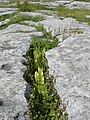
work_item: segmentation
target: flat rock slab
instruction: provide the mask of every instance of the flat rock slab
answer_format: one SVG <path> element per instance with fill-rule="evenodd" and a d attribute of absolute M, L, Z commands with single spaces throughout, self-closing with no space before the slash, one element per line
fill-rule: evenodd
<path fill-rule="evenodd" d="M 0 11 L 6 12 L 5 11 L 7 12 L 8 11 L 17 11 L 19 9 L 17 8 L 0 8 Z"/>
<path fill-rule="evenodd" d="M 0 34 L 12 33 L 21 32 L 30 32 L 37 31 L 37 29 L 36 28 L 24 25 L 16 24 L 12 24 L 10 25 L 4 30 L 0 30 Z"/>
<path fill-rule="evenodd" d="M 34 16 L 32 17 L 39 16 L 45 16 L 41 13 L 33 12 L 21 12 L 18 14 L 21 14 L 27 16 Z"/>
<path fill-rule="evenodd" d="M 14 33 L 10 34 L 11 33 L 3 35 L 0 38 L 0 99 L 1 97 L 3 101 L 3 105 L 1 106 L 0 107 L 0 120 L 14 120 L 14 119 L 18 114 L 18 120 L 25 120 L 25 118 L 24 114 L 27 110 L 27 102 L 25 98 L 24 99 L 24 94 L 25 86 L 26 82 L 24 81 L 23 76 L 22 78 L 25 68 L 21 63 L 22 55 L 22 54 L 26 54 L 25 53 L 28 49 L 30 44 L 31 38 L 29 35 L 25 35 L 24 33 Z"/>
<path fill-rule="evenodd" d="M 9 15 L 14 13 L 16 11 L 6 11 L 8 12 L 4 12 L 0 13 L 0 17 L 3 16 Z"/>
<path fill-rule="evenodd" d="M 51 50 L 46 53 L 46 56 L 48 60 L 50 74 L 54 75 L 55 79 L 56 79 L 55 88 L 57 89 L 58 93 L 66 106 L 66 108 L 68 115 L 69 120 L 90 120 L 90 32 L 87 34 L 78 35 L 75 37 L 71 37 L 61 43 L 60 43 L 58 47 Z"/>
<path fill-rule="evenodd" d="M 60 5 L 59 3 L 53 2 L 45 2 L 41 1 L 43 2 L 29 2 L 32 4 L 38 4 L 43 5 L 49 7 L 56 7 Z"/>
<path fill-rule="evenodd" d="M 24 97 L 24 92 L 26 87 L 26 83 L 24 79 L 23 80 L 23 75 L 26 68 L 27 67 L 23 66 L 21 62 L 23 58 L 22 57 L 23 54 L 27 54 L 26 53 L 29 48 L 29 46 L 31 42 L 31 37 L 32 35 L 41 36 L 43 35 L 42 32 L 36 32 L 36 31 L 25 33 L 17 33 L 17 30 L 16 31 L 16 33 L 10 33 L 15 31 L 12 30 L 17 28 L 15 28 L 15 27 L 13 24 L 9 31 L 9 29 L 5 30 L 1 30 L 0 33 L 0 68 L 0 102 L 2 102 L 0 108 L 0 120 L 28 120 L 29 116 L 24 113 L 27 111 L 28 111 L 27 102 L 25 98 Z M 22 29 L 25 29 L 21 24 Z M 31 26 L 31 31 L 33 30 Z M 8 31 L 9 32 L 4 32 L 4 31 Z M 11 29 L 12 27 L 13 29 Z"/>
<path fill-rule="evenodd" d="M 80 2 L 76 1 L 72 2 L 69 4 L 64 5 L 70 9 L 76 9 L 74 8 L 79 9 L 83 9 L 90 10 L 90 2 Z"/>
<path fill-rule="evenodd" d="M 56 0 L 55 2 L 59 4 L 60 5 L 70 4 L 72 1 L 73 0 Z"/>
<path fill-rule="evenodd" d="M 43 2 L 43 0 L 40 2 L 29 2 L 32 4 L 38 4 L 43 5 L 49 7 L 58 7 L 58 6 L 70 3 L 72 1 L 65 0 L 67 1 L 63 0 L 60 0 L 59 2 L 59 0 L 51 2 Z"/>
<path fill-rule="evenodd" d="M 53 36 L 56 35 L 58 35 L 58 39 L 61 41 L 65 39 L 70 36 L 77 36 L 75 35 L 80 34 L 84 32 L 85 30 L 87 32 L 89 28 L 87 23 L 81 23 L 72 18 L 63 18 L 63 21 L 62 19 L 61 21 L 62 18 L 58 19 L 60 18 L 54 17 L 56 18 L 51 18 L 38 22 L 38 24 L 42 24 L 45 28 L 47 31 L 51 31 Z"/>
<path fill-rule="evenodd" d="M 40 12 L 36 11 L 37 12 L 20 12 L 19 14 L 26 16 L 33 16 L 34 17 L 39 16 L 45 19 L 48 18 L 55 18 L 52 16 L 46 15 Z M 48 11 L 47 12 L 48 14 Z"/>

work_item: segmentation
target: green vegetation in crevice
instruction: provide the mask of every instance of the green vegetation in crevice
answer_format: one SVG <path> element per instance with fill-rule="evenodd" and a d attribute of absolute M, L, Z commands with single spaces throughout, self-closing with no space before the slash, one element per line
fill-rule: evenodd
<path fill-rule="evenodd" d="M 31 4 L 28 0 L 26 1 L 21 4 L 20 3 L 19 10 L 20 11 L 27 12 L 31 12 L 39 10 L 49 10 L 56 11 L 58 14 L 58 16 L 69 17 L 71 17 L 77 19 L 77 20 L 82 22 L 86 22 L 90 23 L 90 18 L 86 18 L 86 15 L 90 15 L 90 10 L 78 9 L 71 9 L 67 8 L 64 6 L 60 6 L 53 8 L 48 7 L 44 5 L 36 4 Z"/>
<path fill-rule="evenodd" d="M 13 13 L 8 15 L 4 15 L 0 16 L 0 21 L 4 21 L 5 19 L 9 19 L 13 17 L 13 16 L 17 14 L 17 12 L 15 12 Z"/>
<path fill-rule="evenodd" d="M 16 15 L 17 15 L 18 12 L 15 12 L 9 15 L 0 16 L 0 22 L 2 22 L 6 20 L 6 19 L 10 19 L 14 17 Z M 1 26 L 0 25 L 0 30 L 7 28 L 11 23 L 9 21 L 8 23 Z"/>
<path fill-rule="evenodd" d="M 25 20 L 28 20 L 36 22 L 43 20 L 45 19 L 43 17 L 38 15 L 39 16 L 31 16 L 20 14 L 17 15 L 10 19 L 10 23 L 12 24 L 15 23 L 20 23 Z"/>
<path fill-rule="evenodd" d="M 62 102 L 57 93 L 54 87 L 54 81 L 55 83 L 53 76 L 50 76 L 49 73 L 48 68 L 48 64 L 47 60 L 45 56 L 45 51 L 46 51 L 53 48 L 57 46 L 57 42 L 56 44 L 55 41 L 50 41 L 50 39 L 46 39 L 45 37 L 41 38 L 36 36 L 34 36 L 32 40 L 32 44 L 30 46 L 29 50 L 27 52 L 26 57 L 28 61 L 27 70 L 26 70 L 24 75 L 23 76 L 26 81 L 31 89 L 29 96 L 29 101 L 28 99 L 30 114 L 30 120 L 67 120 L 67 116 L 66 112 L 65 107 L 62 103 Z M 63 107 L 60 107 L 61 106 Z"/>
<path fill-rule="evenodd" d="M 51 39 L 55 41 L 55 39 L 56 38 L 52 37 L 51 31 L 49 32 L 47 32 L 43 26 L 44 25 L 38 25 L 32 24 L 31 26 L 36 28 L 38 32 L 39 30 L 41 32 L 45 35 L 43 36 L 45 39 L 49 39 L 50 40 Z"/>
<path fill-rule="evenodd" d="M 16 14 L 16 15 L 15 14 L 10 16 L 7 16 L 7 18 L 9 18 L 10 19 L 10 22 L 7 24 L 0 27 L 0 29 L 4 29 L 9 26 L 9 25 L 18 23 L 18 24 L 24 24 L 24 25 L 28 25 L 28 24 L 26 24 L 23 22 L 24 20 L 30 20 L 31 21 L 37 22 L 45 19 L 42 16 L 26 16 L 26 15 L 22 15 L 22 14 Z M 5 20 L 6 17 L 5 16 L 4 17 L 1 17 L 1 20 Z M 15 16 L 14 15 L 15 15 Z"/>
<path fill-rule="evenodd" d="M 32 12 L 38 10 L 53 10 L 53 8 L 48 8 L 47 6 L 39 4 L 40 3 L 36 4 L 32 4 L 31 2 L 33 1 L 28 0 L 24 0 L 26 1 L 22 2 L 19 0 L 12 0 L 14 1 L 11 0 L 10 3 L 16 3 L 16 4 L 12 6 L 11 4 L 11 7 L 18 8 L 20 10 L 18 11 L 27 12 Z"/>
<path fill-rule="evenodd" d="M 58 12 L 58 16 L 69 17 L 75 18 L 76 19 L 81 22 L 88 22 L 90 25 L 90 18 L 86 18 L 86 15 L 90 15 L 90 10 L 78 9 L 70 9 L 63 6 L 58 6 L 60 7 L 56 7 L 56 11 Z"/>
<path fill-rule="evenodd" d="M 39 31 L 44 32 L 45 31 L 46 33 L 45 27 L 44 29 L 43 25 L 39 25 L 31 24 L 32 27 L 34 27 Z"/>
<path fill-rule="evenodd" d="M 37 25 L 33 24 L 31 26 L 36 28 L 38 32 L 39 31 L 43 33 L 43 35 L 44 39 L 48 39 L 47 40 L 55 42 L 56 43 L 52 43 L 55 44 L 55 45 L 59 43 L 59 42 L 56 36 L 58 35 L 56 35 L 52 37 L 52 31 L 47 32 L 43 26 L 44 25 L 39 24 L 41 25 Z M 40 39 L 40 38 L 39 37 L 39 39 Z"/>

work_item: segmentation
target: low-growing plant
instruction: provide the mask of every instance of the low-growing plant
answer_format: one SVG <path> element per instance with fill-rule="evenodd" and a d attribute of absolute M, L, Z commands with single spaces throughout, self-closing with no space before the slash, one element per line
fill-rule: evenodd
<path fill-rule="evenodd" d="M 31 26 L 36 28 L 37 30 L 42 32 L 46 31 L 44 27 L 42 26 L 44 25 L 39 25 L 31 24 Z"/>
<path fill-rule="evenodd" d="M 46 58 L 45 57 L 45 51 L 54 47 L 56 46 L 58 46 L 49 40 L 44 39 L 46 38 L 33 37 L 32 44 L 31 44 L 29 49 L 26 55 L 27 61 L 28 59 L 28 64 L 27 69 L 24 75 L 24 77 L 28 84 L 32 88 L 29 101 L 28 102 L 30 106 L 30 119 L 33 120 L 67 120 L 67 115 L 65 111 L 65 107 L 63 105 L 61 100 L 58 95 L 54 87 L 54 83 L 53 85 L 54 80 L 52 76 L 49 75 L 48 67 L 48 63 Z M 60 104 L 61 106 L 62 104 L 63 108 L 60 108 Z"/>
<path fill-rule="evenodd" d="M 44 25 L 39 24 L 41 25 L 36 25 L 34 24 L 30 26 L 34 27 L 39 31 L 40 31 L 44 34 L 44 38 L 49 40 L 53 40 L 54 42 L 58 44 L 59 42 L 56 36 L 58 35 L 56 35 L 52 37 L 52 31 L 49 30 L 48 33 L 43 26 Z"/>
<path fill-rule="evenodd" d="M 45 52 L 46 51 L 55 47 L 58 45 L 58 41 L 54 41 L 54 40 L 51 41 L 50 39 L 46 39 L 45 36 L 43 39 L 36 36 L 33 37 L 33 42 L 32 42 L 35 47 L 36 45 L 39 49 L 40 46 L 40 50 L 41 49 L 45 48 Z"/>

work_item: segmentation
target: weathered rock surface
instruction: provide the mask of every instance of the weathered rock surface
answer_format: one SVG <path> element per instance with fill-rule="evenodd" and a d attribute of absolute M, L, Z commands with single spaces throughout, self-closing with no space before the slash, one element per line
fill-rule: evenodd
<path fill-rule="evenodd" d="M 37 11 L 35 12 L 20 12 L 19 14 L 26 16 L 31 16 L 35 17 L 36 16 L 44 18 L 44 19 L 49 18 L 55 18 L 53 16 L 49 15 L 42 14 L 41 12 Z"/>
<path fill-rule="evenodd" d="M 59 6 L 59 3 L 51 2 L 46 2 L 40 1 L 42 2 L 29 2 L 33 4 L 38 4 L 43 5 L 49 7 L 55 7 Z"/>
<path fill-rule="evenodd" d="M 25 113 L 28 109 L 27 106 L 27 102 L 25 98 L 24 97 L 24 92 L 26 87 L 26 83 L 23 78 L 23 75 L 26 68 L 22 65 L 21 61 L 22 59 L 22 55 L 26 53 L 26 52 L 29 48 L 29 47 L 31 40 L 31 35 L 37 35 L 42 36 L 42 33 L 40 32 L 22 33 L 10 33 L 14 31 L 13 30 L 3 34 L 1 34 L 1 31 L 5 31 L 3 30 L 0 31 L 1 36 L 0 39 L 0 98 L 2 99 L 0 109 L 0 120 L 14 120 L 17 116 L 18 120 L 28 120 L 28 118 L 25 114 Z M 15 29 L 15 26 L 13 26 L 13 29 Z M 32 32 L 32 27 L 31 30 Z M 3 105 L 2 103 L 3 101 Z"/>
<path fill-rule="evenodd" d="M 76 1 L 72 2 L 69 4 L 64 5 L 70 9 L 75 9 L 75 8 L 79 9 L 83 9 L 90 10 L 90 2 L 82 2 Z"/>
<path fill-rule="evenodd" d="M 56 35 L 57 35 L 57 38 L 61 41 L 65 39 L 70 36 L 77 36 L 75 35 L 80 34 L 84 32 L 84 31 L 88 31 L 89 28 L 87 23 L 81 23 L 72 18 L 66 18 L 62 20 L 58 18 L 52 18 L 50 19 L 51 18 L 38 22 L 38 24 L 42 24 L 46 29 L 47 31 L 51 31 L 53 36 Z"/>
<path fill-rule="evenodd" d="M 20 62 L 22 58 L 22 54 L 26 52 L 28 50 L 31 39 L 29 36 L 24 36 L 26 35 L 22 34 L 21 35 L 17 33 L 11 34 L 10 33 L 8 34 L 2 35 L 0 38 L 0 69 L 0 98 L 2 98 L 3 102 L 3 106 L 0 106 L 0 120 L 13 120 L 16 115 L 19 114 L 19 120 L 24 120 L 24 112 L 26 112 L 27 108 L 27 103 L 25 99 L 23 94 L 25 89 L 25 84 L 26 84 L 24 80 L 23 79 L 23 74 L 22 70 L 25 69 L 23 65 Z"/>
<path fill-rule="evenodd" d="M 3 16 L 9 15 L 14 13 L 16 11 L 6 11 L 8 12 L 4 12 L 0 13 L 0 17 Z"/>
<path fill-rule="evenodd" d="M 90 27 L 87 23 L 83 23 L 79 22 L 72 18 L 57 17 L 55 12 L 51 11 L 39 10 L 40 11 L 32 12 L 22 12 L 18 13 L 21 14 L 28 16 L 43 16 L 45 20 L 39 21 L 41 22 L 25 21 L 21 21 L 30 25 L 33 24 L 37 25 L 41 24 L 45 27 L 47 31 L 51 31 L 53 36 L 56 35 L 59 40 L 64 42 L 59 44 L 57 48 L 51 50 L 46 53 L 46 56 L 48 60 L 50 73 L 56 78 L 55 88 L 57 89 L 58 93 L 66 106 L 66 109 L 69 116 L 68 115 L 69 120 L 90 120 Z M 22 65 L 23 61 L 22 55 L 25 54 L 28 49 L 31 42 L 31 39 L 32 35 L 40 36 L 44 36 L 42 32 L 37 32 L 36 28 L 24 25 L 16 24 L 10 24 L 6 29 L 0 30 L 0 120 L 29 120 L 29 116 L 25 114 L 28 109 L 27 106 L 27 102 L 25 98 L 24 97 L 24 91 L 26 92 L 25 93 L 29 90 L 28 87 L 25 91 L 26 86 L 26 83 L 23 78 L 23 74 L 26 68 L 23 64 Z M 68 1 L 64 0 L 66 1 L 46 2 L 38 2 L 48 7 L 53 7 L 57 6 L 68 3 L 67 4 L 66 6 L 72 8 L 88 9 L 90 8 L 89 1 L 88 3 L 84 2 L 78 2 Z M 0 15 L 8 15 L 18 10 L 18 8 L 0 8 L 1 13 L 3 11 Z M 0 22 L 0 26 L 7 24 L 11 20 L 7 19 L 5 20 Z M 5 2 L 10 0 L 0 0 L 0 2 Z M 32 4 L 37 4 L 39 3 L 35 2 Z M 89 18 L 90 16 L 88 15 L 85 17 Z M 28 96 L 25 97 L 28 99 Z M 44 15 L 47 14 L 49 15 Z"/>
<path fill-rule="evenodd" d="M 60 43 L 58 47 L 47 52 L 46 54 L 47 60 L 48 58 L 49 68 L 50 74 L 54 75 L 54 76 L 56 79 L 55 88 L 57 89 L 58 93 L 61 97 L 63 101 L 66 105 L 66 108 L 68 115 L 69 120 L 90 120 L 90 30 L 88 34 L 77 35 L 76 37 L 71 37 L 64 41 L 65 42 Z"/>
<path fill-rule="evenodd" d="M 57 1 L 59 0 L 52 2 L 43 2 L 43 0 L 40 2 L 29 2 L 33 4 L 38 4 L 43 5 L 49 7 L 58 7 L 58 6 L 66 4 L 72 2 L 69 0 L 61 0 Z"/>
<path fill-rule="evenodd" d="M 16 24 L 12 24 L 8 26 L 5 30 L 1 30 L 0 33 L 1 34 L 9 33 L 22 32 L 31 32 L 36 31 L 36 28 L 27 26 L 25 25 Z"/>
<path fill-rule="evenodd" d="M 0 11 L 4 11 L 2 12 L 9 11 L 17 11 L 19 9 L 17 8 L 0 8 Z"/>

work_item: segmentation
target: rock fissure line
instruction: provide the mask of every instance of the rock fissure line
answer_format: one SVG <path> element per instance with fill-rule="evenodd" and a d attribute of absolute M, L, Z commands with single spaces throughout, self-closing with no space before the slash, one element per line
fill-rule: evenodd
<path fill-rule="evenodd" d="M 49 41 L 47 42 L 47 40 L 43 39 L 40 39 L 36 37 L 36 39 L 33 39 L 29 49 L 27 52 L 27 54 L 25 56 L 27 60 L 27 63 L 25 60 L 23 64 L 27 66 L 27 70 L 25 72 L 23 76 L 26 82 L 28 83 L 26 87 L 25 93 L 25 97 L 27 100 L 29 104 L 30 115 L 30 119 L 33 120 L 46 120 L 50 119 L 61 120 L 67 120 L 67 114 L 65 110 L 65 108 L 54 87 L 54 81 L 53 76 L 50 77 L 48 70 L 48 63 L 45 57 L 45 52 L 46 48 L 47 50 L 50 49 L 51 45 L 50 47 L 48 44 L 52 45 L 54 44 L 56 44 Z M 49 46 L 48 47 L 47 49 L 47 45 Z"/>

